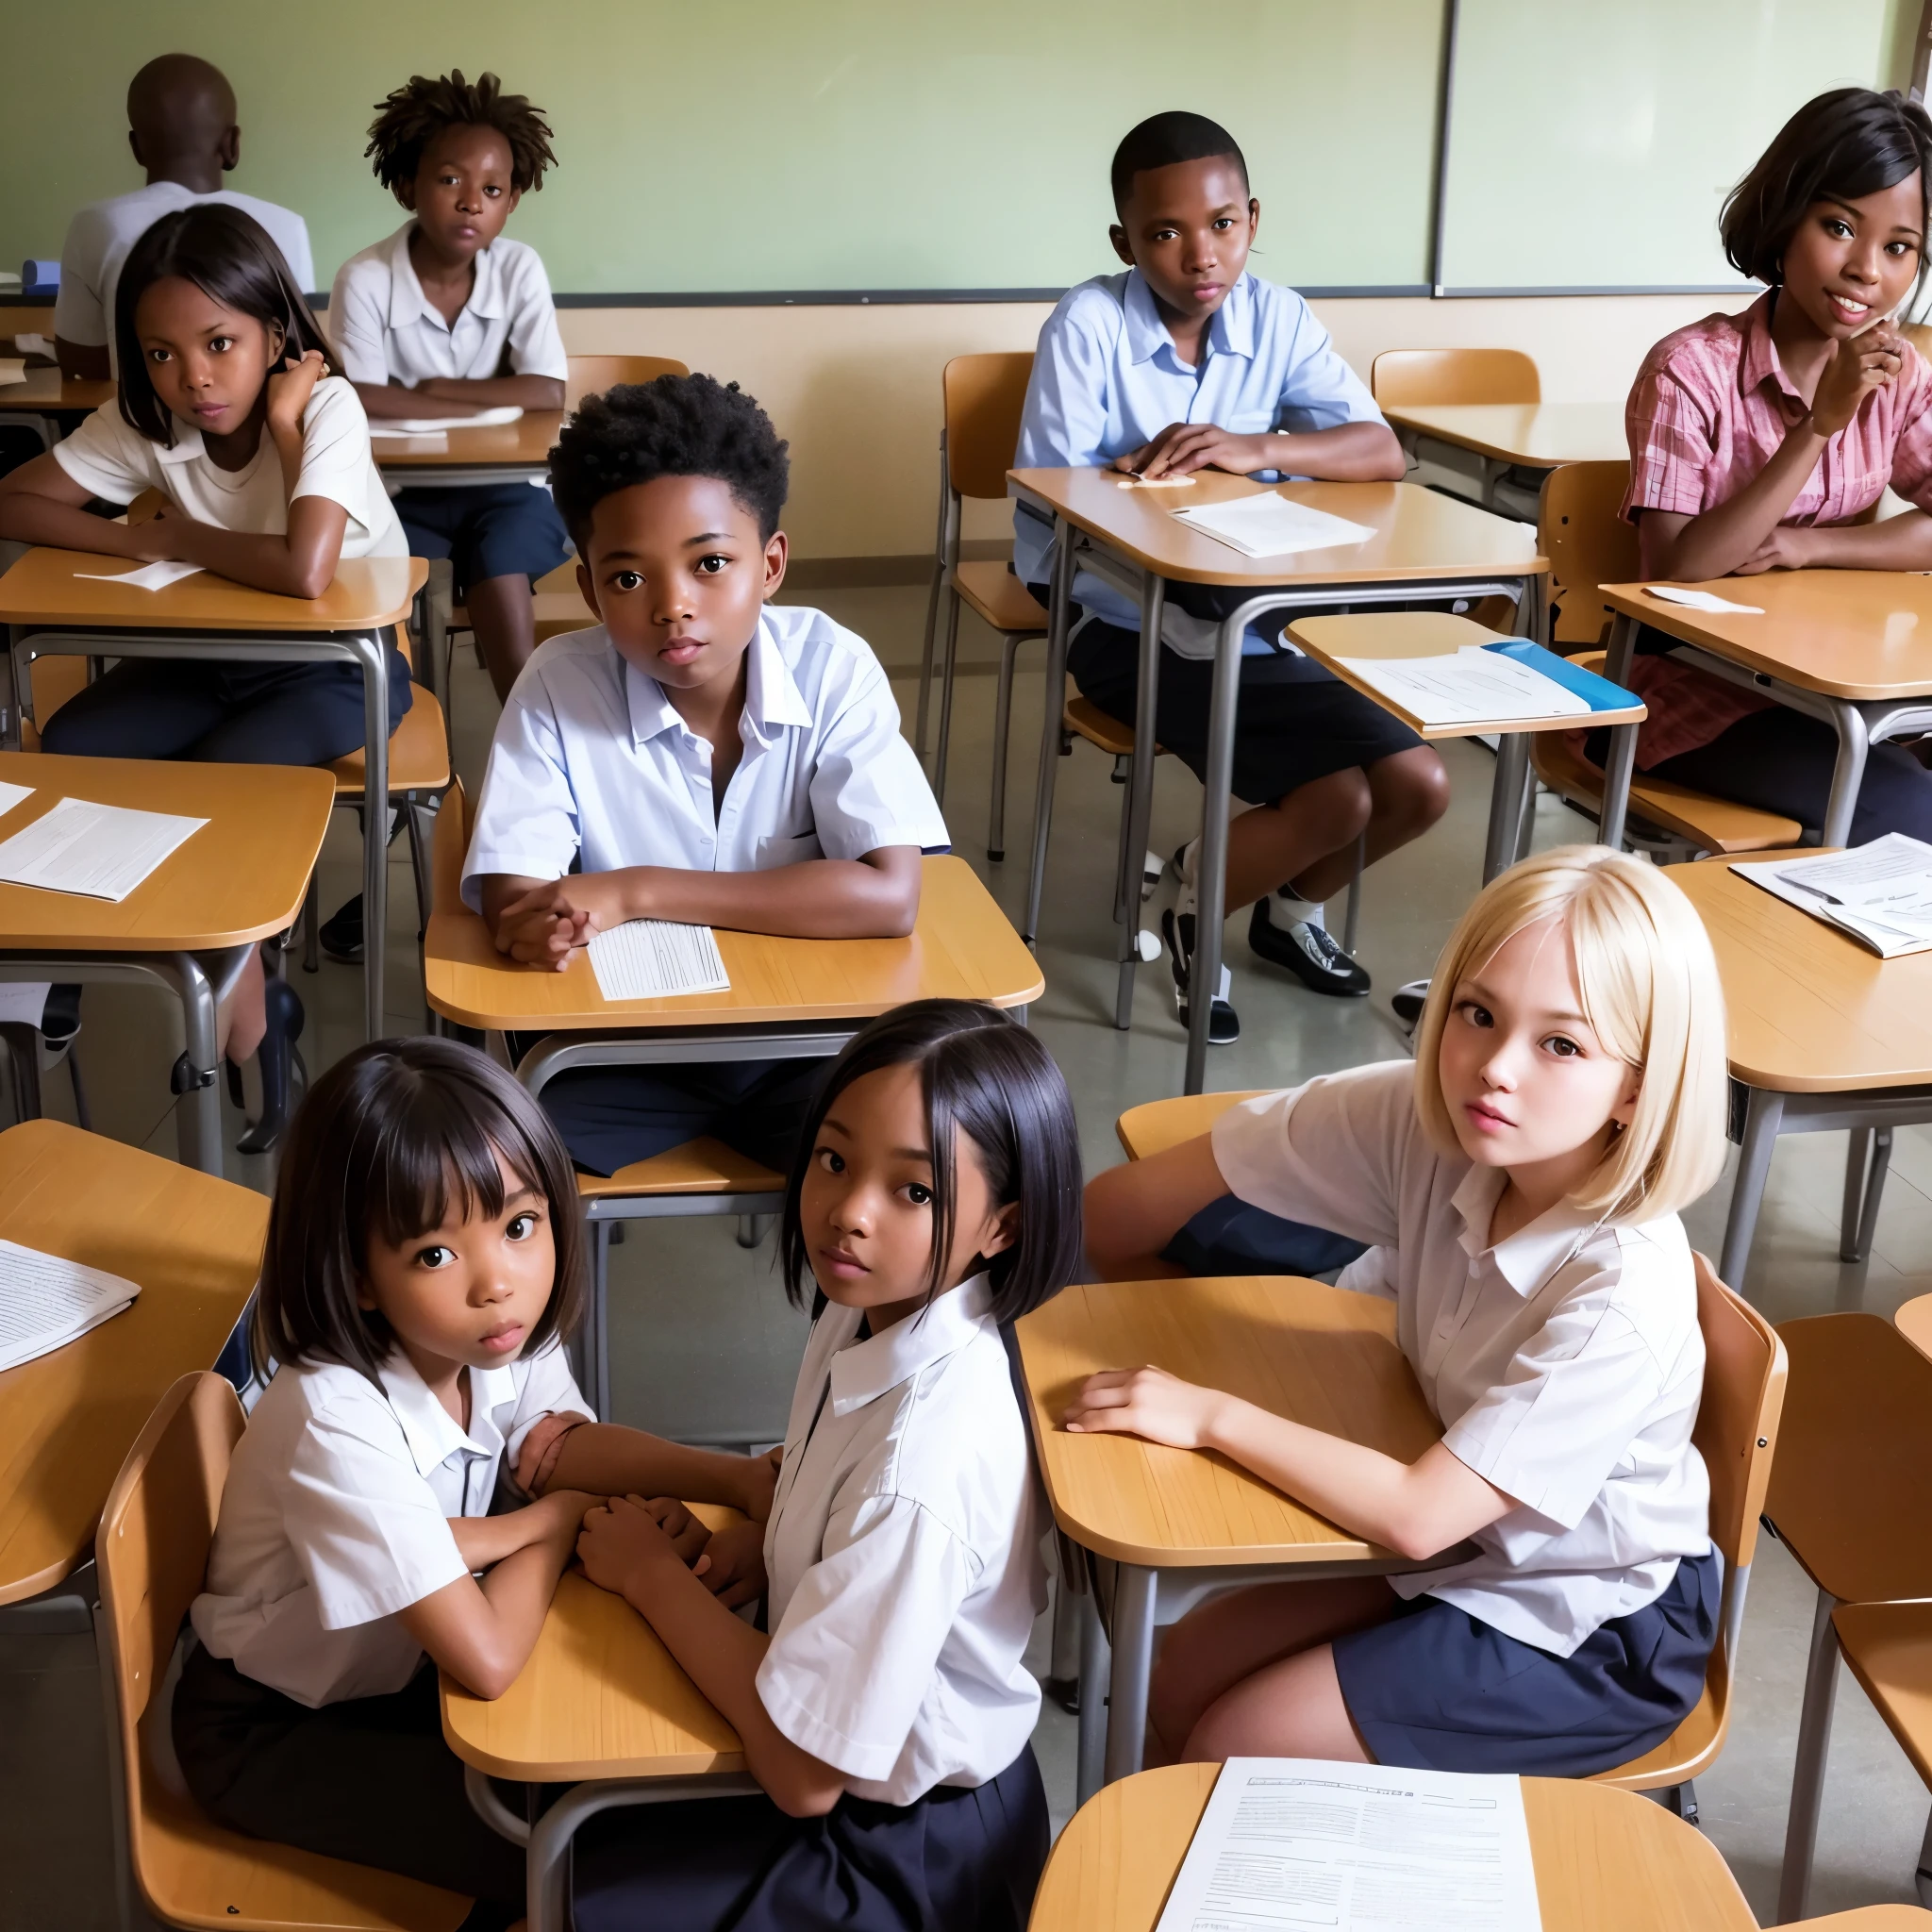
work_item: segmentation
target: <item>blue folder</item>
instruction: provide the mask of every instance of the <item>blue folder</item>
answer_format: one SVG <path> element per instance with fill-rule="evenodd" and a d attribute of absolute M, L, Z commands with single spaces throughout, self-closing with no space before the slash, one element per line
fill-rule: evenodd
<path fill-rule="evenodd" d="M 1482 648 L 1514 658 L 1587 701 L 1594 712 L 1629 709 L 1643 703 L 1638 695 L 1530 641 L 1519 639 L 1496 642 Z"/>

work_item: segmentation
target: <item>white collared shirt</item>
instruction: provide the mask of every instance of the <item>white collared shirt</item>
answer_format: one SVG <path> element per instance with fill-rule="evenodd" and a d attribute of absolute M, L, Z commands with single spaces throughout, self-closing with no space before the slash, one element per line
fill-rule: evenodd
<path fill-rule="evenodd" d="M 548 880 L 563 876 L 579 852 L 585 874 L 648 865 L 710 872 L 759 872 L 819 858 L 853 859 L 887 846 L 946 847 L 948 835 L 921 767 L 899 729 L 899 714 L 886 675 L 866 642 L 815 608 L 766 606 L 749 647 L 746 693 L 740 726 L 744 752 L 714 813 L 710 744 L 690 729 L 655 679 L 625 662 L 601 626 L 555 638 L 539 648 L 515 682 L 496 728 L 463 874 L 464 901 L 480 910 L 482 875 L 499 874 Z"/>
<path fill-rule="evenodd" d="M 425 1654 L 395 1614 L 467 1574 L 447 1518 L 487 1515 L 506 1456 L 512 1463 L 530 1426 L 549 1411 L 591 1412 L 571 1375 L 562 1346 L 554 1341 L 537 1357 L 470 1374 L 471 1424 L 465 1434 L 398 1349 L 384 1366 L 379 1388 L 356 1369 L 329 1363 L 280 1367 L 257 1404 L 231 1463 L 208 1564 L 208 1587 L 191 1607 L 192 1627 L 211 1655 L 230 1658 L 244 1674 L 310 1707 L 399 1690 L 412 1678 Z"/>
<path fill-rule="evenodd" d="M 316 290 L 307 223 L 298 214 L 260 198 L 225 189 L 203 194 L 173 181 L 161 181 L 82 208 L 73 217 L 61 250 L 61 275 L 55 307 L 55 335 L 77 345 L 107 346 L 116 369 L 119 357 L 113 338 L 114 305 L 121 269 L 137 241 L 162 216 L 190 206 L 220 202 L 248 214 L 267 232 L 283 256 L 297 289 L 307 294 Z"/>
<path fill-rule="evenodd" d="M 340 555 L 345 558 L 408 555 L 408 541 L 373 458 L 366 416 L 352 386 L 339 377 L 318 382 L 303 414 L 303 463 L 293 491 L 288 490 L 273 438 L 263 429 L 255 457 L 240 471 L 224 470 L 208 458 L 201 430 L 175 418 L 174 445 L 166 448 L 148 441 L 122 419 L 117 402 L 107 402 L 53 449 L 55 460 L 75 482 L 108 502 L 126 504 L 147 489 L 157 489 L 186 517 L 234 532 L 286 535 L 290 502 L 304 496 L 320 496 L 341 505 L 348 516 Z"/>
<path fill-rule="evenodd" d="M 940 1785 L 978 1787 L 1007 1769 L 1028 1740 L 1039 1714 L 1040 1689 L 1021 1660 L 1046 1593 L 1040 1544 L 1044 1525 L 1029 1441 L 983 1274 L 877 1335 L 857 1341 L 863 1311 L 829 1304 L 814 1323 L 797 1381 L 765 1548 L 772 1636 L 756 1685 L 774 1725 L 796 1745 L 848 1774 L 848 1789 L 862 1798 L 906 1807 Z"/>
<path fill-rule="evenodd" d="M 1223 1176 L 1242 1201 L 1374 1244 L 1368 1282 L 1394 1288 L 1398 1340 L 1455 1456 L 1522 1506 L 1472 1538 L 1481 1554 L 1465 1563 L 1389 1579 L 1400 1595 L 1432 1594 L 1515 1638 L 1565 1657 L 1604 1623 L 1644 1607 L 1669 1587 L 1680 1558 L 1707 1552 L 1708 1477 L 1691 1438 L 1702 1391 L 1705 1357 L 1690 1248 L 1675 1214 L 1630 1226 L 1611 1226 L 1560 1205 L 1496 1246 L 1488 1241 L 1491 1214 L 1507 1177 L 1433 1148 L 1415 1111 L 1411 1062 L 1363 1066 L 1230 1108 L 1212 1128 L 1212 1151 Z"/>
<path fill-rule="evenodd" d="M 568 379 L 568 363 L 546 275 L 539 254 L 527 244 L 503 237 L 475 256 L 472 293 L 452 324 L 426 299 L 408 254 L 413 219 L 391 237 L 350 258 L 334 277 L 327 318 L 330 334 L 350 381 L 380 387 L 395 382 L 411 388 L 427 378 L 489 379 L 512 374 Z"/>

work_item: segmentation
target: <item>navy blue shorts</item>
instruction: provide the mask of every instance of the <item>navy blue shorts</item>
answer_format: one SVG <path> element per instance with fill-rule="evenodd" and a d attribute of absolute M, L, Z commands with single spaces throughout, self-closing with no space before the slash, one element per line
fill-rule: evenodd
<path fill-rule="evenodd" d="M 1320 1227 L 1274 1215 L 1229 1194 L 1215 1200 L 1191 1219 L 1161 1252 L 1160 1257 L 1194 1276 L 1277 1274 L 1309 1276 L 1341 1270 L 1367 1251 L 1364 1243 Z"/>
<path fill-rule="evenodd" d="M 1425 1595 L 1401 1603 L 1391 1619 L 1335 1640 L 1332 1648 L 1340 1687 L 1351 1719 L 1377 1762 L 1418 1769 L 1552 1776 L 1586 1776 L 1637 1758 L 1662 1741 L 1695 1707 L 1702 1693 L 1720 1611 L 1721 1560 L 1715 1552 L 1680 1561 L 1674 1580 L 1654 1603 L 1601 1625 L 1566 1659 L 1503 1633 L 1455 1606 Z"/>
<path fill-rule="evenodd" d="M 523 481 L 488 486 L 407 489 L 397 494 L 393 503 L 415 557 L 453 560 L 456 594 L 460 599 L 473 584 L 501 576 L 522 575 L 534 581 L 561 565 L 572 554 L 563 524 L 548 491 Z"/>

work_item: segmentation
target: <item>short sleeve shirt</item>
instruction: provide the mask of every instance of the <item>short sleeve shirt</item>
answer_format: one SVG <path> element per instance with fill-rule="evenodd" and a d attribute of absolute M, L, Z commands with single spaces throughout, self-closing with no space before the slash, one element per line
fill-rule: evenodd
<path fill-rule="evenodd" d="M 1435 1150 L 1415 1112 L 1413 1064 L 1402 1061 L 1363 1067 L 1231 1108 L 1212 1128 L 1214 1159 L 1236 1196 L 1278 1215 L 1316 1223 L 1370 1244 L 1375 1258 L 1364 1285 L 1395 1293 L 1398 1341 L 1454 1455 L 1520 1506 L 1474 1536 L 1478 1554 L 1467 1561 L 1388 1579 L 1400 1596 L 1432 1595 L 1524 1641 L 1565 1657 L 1603 1624 L 1646 1606 L 1669 1586 L 1680 1558 L 1707 1551 L 1708 1477 L 1692 1441 L 1705 1362 L 1691 1252 L 1676 1216 L 1615 1226 L 1562 1204 L 1498 1244 L 1488 1237 L 1504 1174 Z"/>
<path fill-rule="evenodd" d="M 402 1690 L 425 1655 L 395 1614 L 466 1574 L 448 1519 L 487 1515 L 507 1457 L 512 1464 L 529 1428 L 546 1412 L 591 1413 L 574 1383 L 561 1346 L 554 1342 L 532 1358 L 470 1374 L 471 1423 L 466 1434 L 398 1351 L 385 1365 L 377 1384 L 355 1369 L 328 1363 L 281 1367 L 258 1401 L 231 1463 L 209 1561 L 207 1589 L 192 1606 L 192 1624 L 205 1646 L 249 1676 L 310 1707 Z"/>
<path fill-rule="evenodd" d="M 854 1795 L 902 1807 L 941 1785 L 977 1787 L 1005 1771 L 1027 1741 L 1038 1719 L 1040 1689 L 1022 1660 L 1045 1592 L 1040 1542 L 1045 1523 L 1027 1435 L 984 1276 L 977 1276 L 877 1335 L 859 1339 L 860 1311 L 829 1305 L 815 1322 L 794 1393 L 781 1472 L 766 1539 L 771 1641 L 757 1675 L 758 1691 L 775 1726 L 796 1745 L 846 1774 Z"/>
<path fill-rule="evenodd" d="M 531 658 L 508 698 L 494 736 L 463 874 L 464 900 L 480 908 L 482 875 L 499 874 L 543 879 L 561 878 L 578 855 L 587 874 L 651 864 L 697 871 L 760 871 L 820 858 L 850 859 L 891 845 L 944 849 L 947 830 L 919 762 L 899 730 L 899 713 L 884 671 L 865 641 L 813 608 L 767 606 L 749 646 L 746 693 L 740 725 L 743 753 L 714 811 L 710 744 L 690 729 L 655 679 L 626 662 L 601 626 L 551 639 Z"/>
<path fill-rule="evenodd" d="M 341 553 L 342 558 L 408 555 L 407 539 L 373 458 L 366 417 L 351 384 L 332 376 L 318 383 L 303 414 L 303 463 L 292 493 L 287 491 L 278 453 L 265 429 L 254 458 L 240 471 L 223 470 L 208 458 L 200 430 L 175 420 L 174 445 L 165 448 L 149 441 L 125 423 L 115 401 L 104 405 L 53 449 L 54 459 L 75 482 L 107 502 L 129 503 L 145 489 L 157 489 L 182 515 L 237 533 L 286 535 L 290 501 L 315 495 L 341 504 L 348 514 Z"/>

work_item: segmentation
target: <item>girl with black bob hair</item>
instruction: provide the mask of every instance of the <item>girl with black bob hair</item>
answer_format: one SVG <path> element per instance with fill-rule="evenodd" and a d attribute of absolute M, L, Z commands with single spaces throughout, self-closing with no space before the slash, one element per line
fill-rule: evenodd
<path fill-rule="evenodd" d="M 1924 286 L 1932 187 L 1932 118 L 1897 93 L 1842 87 L 1800 107 L 1724 202 L 1720 227 L 1727 259 L 1769 290 L 1740 314 L 1715 314 L 1664 338 L 1644 359 L 1625 408 L 1632 469 L 1623 512 L 1637 524 L 1642 576 L 1689 582 L 1795 569 L 1932 571 L 1932 374 L 1898 321 Z M 1674 640 L 1644 625 L 1628 680 L 1649 708 L 1636 752 L 1640 770 L 1800 822 L 1814 839 L 1822 833 L 1839 753 L 1833 726 L 1666 656 Z M 1891 830 L 1932 841 L 1932 774 L 1898 742 L 1871 746 L 1847 842 L 1860 845 Z M 1888 485 L 1914 507 L 1903 515 L 1869 522 Z M 1585 748 L 1601 764 L 1608 734 L 1595 731 Z"/>
<path fill-rule="evenodd" d="M 1057 1292 L 1081 1262 L 1080 1161 L 1072 1108 L 1060 1072 L 1034 1036 L 987 1007 L 937 999 L 899 1008 L 862 1029 L 833 1064 L 814 1103 L 786 1198 L 781 1263 L 793 1304 L 815 1283 L 814 1318 L 790 1414 L 763 1554 L 770 1587 L 762 1629 L 728 1615 L 643 1507 L 622 1497 L 589 1512 L 577 1550 L 592 1581 L 627 1598 L 739 1735 L 762 1794 L 606 1812 L 575 1840 L 574 1924 L 582 1932 L 663 1924 L 687 1932 L 769 1932 L 836 1924 L 861 1932 L 1023 1932 L 1048 1846 L 1048 1815 L 1029 1741 L 1041 1694 L 1021 1658 L 1045 1593 L 1040 1544 L 1046 1524 L 1009 1351 L 1010 1323 Z"/>

